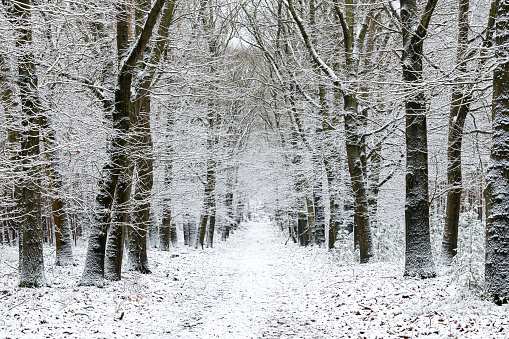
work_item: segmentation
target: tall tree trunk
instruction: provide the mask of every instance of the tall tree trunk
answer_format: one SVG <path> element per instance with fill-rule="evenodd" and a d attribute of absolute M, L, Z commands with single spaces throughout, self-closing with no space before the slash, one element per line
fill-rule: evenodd
<path fill-rule="evenodd" d="M 86 260 L 84 270 L 79 285 L 103 286 L 105 252 L 107 232 L 109 227 L 110 216 L 113 199 L 116 193 L 122 195 L 116 199 L 121 207 L 126 203 L 128 182 L 122 176 L 128 174 L 128 160 L 126 152 L 127 138 L 130 127 L 130 98 L 132 79 L 132 70 L 140 58 L 152 34 L 153 28 L 162 9 L 165 0 L 156 0 L 149 12 L 141 33 L 133 47 L 129 50 L 129 10 L 126 4 L 118 5 L 117 26 L 117 46 L 120 62 L 120 68 L 115 91 L 115 109 L 112 116 L 115 134 L 108 151 L 109 158 L 103 169 L 103 177 L 99 184 L 99 192 L 96 198 L 95 219 L 91 227 Z M 125 221 L 125 217 L 117 219 Z"/>
<path fill-rule="evenodd" d="M 143 273 L 151 273 L 148 266 L 147 245 L 147 230 L 151 228 L 151 207 L 150 200 L 153 184 L 153 149 L 150 122 L 150 96 L 148 92 L 151 81 L 147 80 L 142 86 L 142 97 L 137 100 L 133 106 L 134 114 L 133 119 L 134 141 L 133 159 L 137 173 L 137 177 L 132 216 L 132 221 L 130 225 L 129 254 L 130 270 L 137 271 Z"/>
<path fill-rule="evenodd" d="M 427 27 L 437 0 L 430 0 L 427 5 L 422 20 L 418 15 L 415 0 L 400 0 L 401 16 L 402 20 L 403 50 L 402 62 L 403 68 L 403 79 L 409 88 L 405 103 L 406 115 L 406 147 L 407 151 L 406 164 L 406 191 L 405 214 L 406 236 L 405 268 L 404 275 L 414 277 L 429 278 L 437 276 L 431 252 L 429 216 L 427 126 L 426 122 L 426 101 L 423 91 L 418 88 L 422 85 L 422 74 L 423 40 L 426 35 Z"/>
<path fill-rule="evenodd" d="M 348 166 L 352 184 L 354 199 L 355 226 L 357 231 L 359 241 L 360 259 L 360 263 L 367 263 L 374 255 L 373 241 L 369 219 L 368 200 L 368 193 L 365 178 L 365 174 L 362 164 L 366 162 L 361 159 L 366 155 L 362 152 L 363 140 L 359 124 L 358 104 L 354 94 L 344 95 L 345 115 L 345 125 L 346 143 Z"/>
<path fill-rule="evenodd" d="M 20 234 L 20 253 L 19 258 L 20 278 L 19 287 L 39 287 L 46 284 L 43 256 L 43 233 L 41 215 L 41 180 L 40 175 L 41 167 L 37 164 L 40 156 L 40 132 L 43 122 L 43 114 L 40 100 L 37 89 L 38 84 L 34 56 L 32 52 L 31 8 L 32 4 L 30 0 L 22 0 L 17 2 L 7 3 L 9 13 L 16 28 L 18 36 L 16 40 L 16 46 L 19 50 L 18 61 L 18 87 L 21 106 L 21 124 L 22 128 L 19 134 L 21 169 L 21 173 L 18 208 L 21 217 Z"/>
<path fill-rule="evenodd" d="M 0 54 L 0 78 L 1 90 L 0 94 L 3 105 L 7 128 L 7 136 L 9 147 L 9 156 L 12 166 L 11 171 L 12 183 L 9 184 L 13 191 L 7 193 L 11 203 L 4 206 L 6 215 L 5 226 L 5 239 L 7 244 L 11 245 L 11 239 L 13 243 L 16 238 L 16 231 L 19 227 L 16 209 L 21 203 L 20 188 L 20 146 L 21 117 L 18 97 L 16 95 L 16 85 L 11 81 L 14 72 L 10 69 L 10 61 L 6 55 Z M 8 234 L 12 231 L 12 237 Z"/>
<path fill-rule="evenodd" d="M 134 201 L 133 218 L 134 222 L 131 226 L 131 233 L 129 249 L 130 269 L 143 273 L 149 273 L 147 250 L 147 231 L 155 228 L 151 216 L 151 210 L 150 197 L 153 185 L 153 147 L 150 122 L 151 105 L 150 86 L 157 72 L 156 66 L 166 54 L 167 46 L 168 29 L 173 19 L 175 7 L 175 1 L 167 1 L 158 30 L 158 36 L 160 40 L 156 42 L 152 48 L 145 52 L 144 60 L 149 60 L 149 64 L 145 63 L 141 66 L 143 70 L 135 83 L 141 83 L 140 88 L 135 88 L 137 97 L 133 106 L 132 116 L 134 133 L 135 137 L 131 146 L 134 150 L 134 161 L 138 179 Z M 135 15 L 136 21 L 141 23 L 145 12 L 150 8 L 150 2 L 143 0 L 139 0 Z M 165 215 L 163 221 L 171 225 L 171 214 L 166 215 L 167 208 L 172 207 L 164 206 Z M 162 237 L 168 241 L 162 243 L 165 250 L 169 250 L 169 235 L 165 233 Z M 140 36 L 142 32 L 141 26 L 136 26 L 135 32 L 136 36 Z M 169 177 L 165 184 L 171 186 L 171 168 Z M 166 201 L 167 206 L 170 201 Z M 163 233 L 170 230 L 166 229 Z"/>
<path fill-rule="evenodd" d="M 446 212 L 445 223 L 442 244 L 442 260 L 444 264 L 450 265 L 457 252 L 458 230 L 461 202 L 462 180 L 462 169 L 461 152 L 463 131 L 466 118 L 470 110 L 470 95 L 468 86 L 458 84 L 464 81 L 467 70 L 466 59 L 466 51 L 468 47 L 469 17 L 469 0 L 459 0 L 458 23 L 458 43 L 456 60 L 457 64 L 458 76 L 456 80 L 457 84 L 453 87 L 449 120 L 448 148 L 447 152 L 448 160 L 447 172 L 448 186 Z"/>
<path fill-rule="evenodd" d="M 505 1 L 497 1 L 497 6 L 495 30 L 495 39 L 496 45 L 495 56 L 498 64 L 493 73 L 493 96 L 492 111 L 493 131 L 490 164 L 488 171 L 488 185 L 486 189 L 487 213 L 486 238 L 486 256 L 485 273 L 487 293 L 496 304 L 509 303 L 509 214 L 507 205 L 509 182 L 509 149 L 508 145 L 509 135 L 509 22 L 509 3 Z"/>
<path fill-rule="evenodd" d="M 47 170 L 50 179 L 51 201 L 51 208 L 55 231 L 55 243 L 56 245 L 55 266 L 62 266 L 75 265 L 72 249 L 71 227 L 67 209 L 67 204 L 65 200 L 62 196 L 62 192 L 64 188 L 62 175 L 60 169 L 60 160 L 57 154 L 55 142 L 55 132 L 52 127 L 48 118 L 44 117 L 43 121 L 43 126 L 47 134 L 47 144 L 49 149 L 46 153 L 50 163 Z"/>

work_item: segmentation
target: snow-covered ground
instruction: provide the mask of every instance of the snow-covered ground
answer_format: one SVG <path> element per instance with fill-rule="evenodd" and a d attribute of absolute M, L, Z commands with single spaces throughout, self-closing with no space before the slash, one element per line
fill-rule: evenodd
<path fill-rule="evenodd" d="M 509 308 L 496 306 L 477 297 L 462 298 L 448 276 L 443 275 L 436 279 L 424 280 L 402 279 L 402 263 L 382 263 L 363 265 L 338 262 L 332 254 L 317 248 L 305 248 L 286 242 L 273 225 L 261 223 L 244 224 L 227 242 L 218 242 L 212 250 L 181 249 L 177 252 L 149 252 L 154 274 L 146 275 L 124 272 L 122 281 L 109 283 L 103 289 L 76 286 L 83 265 L 84 247 L 75 248 L 79 266 L 62 268 L 53 266 L 54 254 L 46 251 L 46 271 L 50 287 L 38 289 L 18 289 L 18 283 L 16 248 L 0 247 L 0 338 L 275 338 L 509 338 Z"/>

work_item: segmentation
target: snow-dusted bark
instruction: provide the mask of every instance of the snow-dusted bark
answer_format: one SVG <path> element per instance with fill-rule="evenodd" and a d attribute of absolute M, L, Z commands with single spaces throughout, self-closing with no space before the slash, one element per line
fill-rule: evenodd
<path fill-rule="evenodd" d="M 486 260 L 485 269 L 486 289 L 488 294 L 496 304 L 509 303 L 509 173 L 509 51 L 509 3 L 505 1 L 497 1 L 497 7 L 495 29 L 495 37 L 496 47 L 495 54 L 498 64 L 493 73 L 493 101 L 492 105 L 493 131 L 490 164 L 488 171 L 488 185 L 486 189 L 487 213 L 486 238 Z"/>
<path fill-rule="evenodd" d="M 225 204 L 227 216 L 227 220 L 225 221 L 221 231 L 221 240 L 225 241 L 230 235 L 231 230 L 234 228 L 234 207 L 233 203 L 234 195 L 234 174 L 236 167 L 229 167 L 227 170 L 226 187 Z"/>
<path fill-rule="evenodd" d="M 354 89 L 344 84 L 332 68 L 330 68 L 317 52 L 302 19 L 293 6 L 293 1 L 288 0 L 288 7 L 314 63 L 321 70 L 327 75 L 332 82 L 339 96 L 343 97 L 346 144 L 349 171 L 353 187 L 355 202 L 355 214 L 356 228 L 359 234 L 360 258 L 361 263 L 369 262 L 375 255 L 369 219 L 367 189 L 365 167 L 365 162 L 363 148 L 365 140 L 363 135 L 361 114 L 357 98 Z M 344 38 L 347 75 L 348 83 L 355 83 L 357 74 L 358 60 L 358 49 L 356 44 L 362 44 L 366 28 L 360 29 L 358 33 L 354 32 L 354 16 L 352 4 L 348 4 L 345 17 L 339 7 L 339 3 L 335 2 L 334 9 L 341 25 Z"/>
<path fill-rule="evenodd" d="M 462 180 L 462 159 L 461 161 L 463 132 L 465 121 L 467 116 L 470 111 L 470 103 L 471 99 L 470 86 L 460 84 L 466 81 L 465 77 L 467 72 L 467 57 L 469 22 L 469 0 L 459 0 L 458 23 L 458 43 L 456 59 L 458 72 L 457 83 L 452 90 L 451 107 L 449 117 L 449 128 L 447 158 L 448 159 L 447 172 L 448 186 L 446 212 L 444 231 L 442 243 L 442 262 L 447 265 L 450 265 L 457 251 L 458 235 L 458 230 L 461 202 Z"/>
<path fill-rule="evenodd" d="M 147 250 L 147 230 L 153 228 L 151 216 L 151 205 L 150 200 L 153 184 L 153 146 L 150 121 L 151 107 L 151 96 L 150 87 L 158 71 L 156 66 L 160 63 L 166 51 L 169 26 L 173 20 L 175 5 L 175 1 L 167 1 L 162 16 L 158 31 L 158 41 L 145 51 L 144 60 L 135 82 L 133 91 L 136 95 L 133 101 L 131 118 L 134 132 L 133 139 L 130 146 L 133 150 L 132 162 L 134 162 L 138 180 L 135 190 L 129 250 L 130 269 L 144 273 L 149 273 Z M 139 0 L 135 16 L 138 22 L 143 19 L 144 11 L 148 10 L 150 3 L 143 0 Z M 165 211 L 170 208 L 171 200 L 165 200 Z M 135 27 L 136 35 L 141 34 L 141 27 Z M 171 187 L 171 177 L 166 180 L 166 184 Z M 168 220 L 171 234 L 171 214 Z M 171 118 L 167 125 L 169 130 L 171 127 Z"/>
<path fill-rule="evenodd" d="M 52 205 L 53 218 L 55 227 L 55 242 L 56 246 L 55 261 L 55 266 L 62 266 L 75 265 L 72 248 L 71 225 L 67 214 L 65 200 L 61 197 L 53 198 Z M 52 178 L 53 183 L 52 188 L 55 189 L 55 194 L 59 190 L 61 181 L 58 181 L 58 184 L 55 184 L 56 180 Z"/>
<path fill-rule="evenodd" d="M 326 229 L 325 218 L 325 209 L 323 195 L 323 191 L 322 162 L 319 157 L 315 156 L 314 163 L 314 176 L 313 195 L 314 217 L 314 243 L 321 247 L 325 246 L 326 238 L 325 233 Z"/>
<path fill-rule="evenodd" d="M 153 184 L 153 148 L 150 121 L 150 114 L 151 110 L 150 102 L 149 87 L 151 83 L 150 79 L 146 79 L 141 86 L 141 91 L 142 97 L 132 104 L 132 108 L 133 112 L 132 117 L 134 134 L 132 142 L 133 151 L 131 157 L 134 164 L 134 168 L 137 172 L 137 178 L 133 203 L 133 209 L 130 226 L 129 249 L 129 254 L 130 270 L 134 270 L 143 273 L 151 273 L 148 267 L 147 244 L 147 231 L 151 226 L 151 219 L 150 214 L 151 207 L 150 200 Z"/>
<path fill-rule="evenodd" d="M 191 222 L 189 214 L 187 214 L 184 216 L 183 225 L 184 245 L 187 246 L 191 246 L 190 243 L 190 236 L 191 226 Z"/>
<path fill-rule="evenodd" d="M 339 174 L 335 171 L 334 171 L 330 161 L 325 161 L 325 168 L 327 176 L 327 180 L 328 184 L 330 209 L 329 230 L 328 247 L 330 249 L 334 248 L 334 245 L 337 239 L 337 236 L 343 221 L 343 216 L 341 203 L 339 194 L 339 187 L 337 177 Z"/>
<path fill-rule="evenodd" d="M 206 179 L 204 187 L 204 198 L 201 216 L 200 217 L 200 224 L 196 246 L 196 247 L 201 246 L 202 250 L 206 241 L 206 247 L 213 247 L 213 241 L 215 222 L 216 211 L 215 196 L 215 181 L 216 179 L 215 162 L 212 157 L 215 155 L 210 154 L 214 141 L 209 137 L 208 143 L 209 153 L 209 159 L 207 160 L 206 171 Z M 207 239 L 204 238 L 207 234 Z M 207 224 L 208 226 L 208 232 L 207 229 Z"/>
<path fill-rule="evenodd" d="M 403 45 L 402 63 L 403 67 L 403 78 L 408 88 L 408 93 L 405 104 L 406 116 L 406 147 L 407 151 L 406 164 L 406 191 L 405 214 L 406 236 L 405 268 L 404 275 L 414 277 L 429 278 L 437 276 L 431 252 L 429 216 L 427 126 L 426 122 L 426 99 L 423 92 L 419 87 L 422 83 L 423 40 L 426 36 L 428 24 L 437 0 L 429 0 L 422 18 L 419 18 L 416 0 L 400 0 L 401 10 Z"/>
<path fill-rule="evenodd" d="M 159 249 L 162 251 L 169 251 L 171 246 L 171 236 L 172 230 L 171 230 L 173 221 L 172 216 L 171 202 L 171 198 L 170 194 L 166 194 L 163 200 L 163 209 L 162 211 L 163 215 L 160 227 L 159 228 Z M 165 185 L 170 188 L 171 186 L 173 175 L 173 164 L 171 159 L 166 163 L 165 174 Z M 171 126 L 171 119 L 169 117 L 168 126 Z M 170 155 L 172 153 L 170 147 Z"/>
<path fill-rule="evenodd" d="M 130 107 L 132 76 L 132 70 L 142 55 L 152 34 L 154 26 L 166 0 L 156 0 L 149 12 L 145 23 L 140 34 L 133 47 L 129 50 L 129 23 L 127 19 L 129 11 L 126 4 L 118 4 L 117 26 L 117 47 L 120 65 L 115 91 L 115 102 L 112 116 L 114 133 L 108 152 L 109 157 L 103 169 L 103 177 L 99 184 L 99 192 L 96 199 L 95 221 L 91 227 L 86 260 L 83 275 L 78 285 L 88 285 L 102 286 L 104 275 L 104 262 L 107 232 L 109 227 L 111 208 L 114 195 L 119 193 L 123 196 L 116 198 L 121 208 L 127 203 L 126 196 L 128 180 L 121 179 L 127 174 L 128 162 L 126 151 L 128 133 L 130 129 Z M 119 220 L 126 220 L 122 217 L 118 217 Z"/>
<path fill-rule="evenodd" d="M 39 287 L 46 284 L 43 256 L 43 235 L 41 215 L 41 168 L 37 161 L 40 155 L 40 130 L 44 121 L 43 117 L 42 106 L 37 89 L 38 83 L 32 44 L 31 13 L 30 7 L 32 4 L 30 0 L 22 0 L 17 2 L 6 2 L 9 19 L 17 31 L 16 44 L 18 51 L 18 76 L 17 81 L 21 112 L 21 123 L 23 127 L 17 137 L 20 145 L 19 150 L 19 158 L 21 162 L 19 189 L 18 209 L 21 217 L 20 232 L 20 247 L 19 260 L 20 278 L 19 287 Z"/>
<path fill-rule="evenodd" d="M 237 229 L 240 225 L 244 218 L 244 209 L 245 203 L 242 197 L 239 197 L 237 201 L 237 204 L 235 214 L 235 225 L 234 229 Z"/>

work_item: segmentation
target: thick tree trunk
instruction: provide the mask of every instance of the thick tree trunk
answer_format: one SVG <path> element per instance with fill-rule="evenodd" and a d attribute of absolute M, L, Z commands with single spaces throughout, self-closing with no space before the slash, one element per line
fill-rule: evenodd
<path fill-rule="evenodd" d="M 404 49 L 402 58 L 403 72 L 403 78 L 409 89 L 405 104 L 406 114 L 406 146 L 407 150 L 405 220 L 406 229 L 405 276 L 427 278 L 436 277 L 436 272 L 431 251 L 429 219 L 428 176 L 428 159 L 426 113 L 426 100 L 422 91 L 417 87 L 422 85 L 422 67 L 423 39 L 425 38 L 428 21 L 423 25 L 417 14 L 417 6 L 414 0 L 401 0 L 401 9 L 403 40 Z M 430 17 L 433 11 L 427 6 L 425 15 Z"/>
<path fill-rule="evenodd" d="M 127 171 L 128 161 L 126 152 L 127 138 L 130 127 L 130 99 L 132 79 L 132 70 L 140 58 L 152 34 L 153 28 L 162 9 L 165 0 L 156 0 L 149 12 L 141 33 L 133 48 L 129 49 L 129 10 L 126 4 L 118 5 L 119 9 L 117 17 L 117 48 L 119 55 L 120 69 L 115 90 L 115 107 L 112 117 L 115 134 L 109 148 L 109 158 L 103 169 L 103 177 L 99 185 L 99 192 L 96 198 L 96 221 L 91 227 L 85 267 L 79 285 L 88 285 L 103 286 L 104 264 L 106 240 L 113 198 L 116 192 L 122 196 L 116 198 L 120 203 L 121 208 L 127 202 L 125 193 L 129 182 L 118 178 Z M 126 219 L 117 216 L 121 221 Z M 121 188 L 116 188 L 118 183 Z"/>
<path fill-rule="evenodd" d="M 132 217 L 132 222 L 130 226 L 129 257 L 130 269 L 142 273 L 151 273 L 148 266 L 147 245 L 147 230 L 151 228 L 151 207 L 150 200 L 153 184 L 153 159 L 152 142 L 150 122 L 150 98 L 148 90 L 151 81 L 147 80 L 142 86 L 142 97 L 133 105 L 134 115 L 133 120 L 134 140 L 133 144 L 134 148 L 134 156 L 132 156 L 137 174 L 137 178 Z"/>
<path fill-rule="evenodd" d="M 368 199 L 368 195 L 364 173 L 362 164 L 366 162 L 361 159 L 366 155 L 362 152 L 363 138 L 359 129 L 358 105 L 354 95 L 344 95 L 345 113 L 345 123 L 346 143 L 348 166 L 352 184 L 354 198 L 355 226 L 358 233 L 360 256 L 360 263 L 368 263 L 374 255 L 373 240 L 369 220 Z"/>
<path fill-rule="evenodd" d="M 132 233 L 129 249 L 130 269 L 143 273 L 149 273 L 147 250 L 147 232 L 155 228 L 151 214 L 150 197 L 153 185 L 153 147 L 150 122 L 151 105 L 150 86 L 157 72 L 155 65 L 159 63 L 165 53 L 169 26 L 173 19 L 174 11 L 174 1 L 167 1 L 158 30 L 158 35 L 160 39 L 150 51 L 146 51 L 144 60 L 149 60 L 149 64 L 143 64 L 136 83 L 141 83 L 140 88 L 135 88 L 137 96 L 133 107 L 132 121 L 135 134 L 132 146 L 134 150 L 134 161 L 138 179 L 134 201 Z M 149 9 L 150 3 L 144 0 L 138 0 L 138 5 L 135 15 L 137 21 L 141 21 Z M 137 26 L 135 30 L 136 36 L 141 35 L 142 31 L 141 26 Z M 165 211 L 170 208 L 171 201 L 165 201 Z M 169 247 L 169 241 L 163 242 L 166 251 Z M 171 187 L 171 168 L 170 177 L 166 182 Z M 171 215 L 165 216 L 171 224 Z M 169 240 L 169 234 L 164 234 L 165 239 Z M 171 126 L 171 117 L 168 123 L 168 130 Z"/>
<path fill-rule="evenodd" d="M 30 20 L 31 16 L 30 10 L 31 0 L 22 0 L 9 5 L 8 11 L 16 28 L 18 36 L 16 42 L 16 47 L 20 49 L 18 59 L 18 88 L 21 107 L 21 124 L 23 128 L 19 134 L 21 169 L 21 174 L 18 204 L 18 209 L 21 216 L 20 235 L 20 252 L 19 258 L 20 278 L 19 287 L 40 287 L 46 284 L 43 256 L 43 235 L 41 215 L 41 167 L 37 163 L 40 153 L 40 129 L 42 128 L 43 118 L 41 110 L 41 104 L 37 90 L 38 83 L 34 57 L 32 50 L 32 33 Z"/>
<path fill-rule="evenodd" d="M 199 226 L 196 239 L 195 248 L 199 248 L 204 249 L 206 231 L 209 218 L 209 214 L 207 202 L 205 197 L 205 199 L 204 204 L 201 216 L 200 217 Z"/>
<path fill-rule="evenodd" d="M 442 262 L 446 265 L 451 265 L 453 259 L 457 252 L 458 231 L 461 203 L 462 179 L 462 159 L 461 161 L 463 131 L 466 118 L 470 110 L 470 99 L 469 86 L 459 84 L 466 80 L 465 77 L 467 71 L 466 62 L 468 43 L 469 22 L 468 18 L 469 6 L 469 0 L 459 0 L 458 27 L 458 45 L 456 61 L 458 64 L 458 71 L 457 84 L 453 87 L 449 120 L 448 148 L 447 152 L 448 158 L 447 174 L 448 182 L 446 213 L 444 231 L 442 243 Z"/>
<path fill-rule="evenodd" d="M 493 78 L 493 96 L 492 111 L 493 131 L 490 164 L 488 171 L 488 186 L 486 190 L 487 212 L 486 239 L 486 260 L 485 269 L 486 289 L 487 293 L 496 304 L 509 303 L 509 222 L 508 201 L 509 181 L 509 149 L 508 145 L 509 135 L 509 23 L 509 3 L 505 1 L 497 1 L 497 16 L 495 30 L 496 49 L 495 54 L 498 64 L 494 71 Z"/>
<path fill-rule="evenodd" d="M 109 232 L 106 250 L 105 273 L 105 278 L 109 280 L 116 281 L 121 280 L 121 275 L 126 229 L 129 223 L 130 216 L 128 211 L 130 198 L 131 185 L 130 185 L 132 173 L 126 169 L 126 173 L 122 173 L 119 177 L 115 193 L 115 197 L 113 205 L 114 209 L 111 225 Z"/>
<path fill-rule="evenodd" d="M 215 229 L 215 225 L 216 221 L 215 212 L 213 212 L 209 219 L 209 229 L 207 235 L 208 235 L 207 242 L 207 248 L 212 248 L 213 246 L 214 235 Z M 215 211 L 215 208 L 212 210 Z"/>

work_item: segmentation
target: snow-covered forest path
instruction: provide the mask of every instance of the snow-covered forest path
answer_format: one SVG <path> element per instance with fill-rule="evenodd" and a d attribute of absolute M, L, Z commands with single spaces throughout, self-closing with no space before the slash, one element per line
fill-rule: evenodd
<path fill-rule="evenodd" d="M 191 307 L 190 318 L 194 320 L 187 325 L 189 330 L 179 334 L 190 334 L 194 333 L 211 336 L 239 338 L 250 338 L 292 336 L 303 334 L 307 336 L 320 338 L 325 332 L 324 324 L 314 326 L 316 321 L 313 308 L 322 303 L 316 280 L 321 280 L 313 266 L 320 264 L 299 255 L 283 244 L 284 240 L 278 236 L 272 227 L 266 224 L 254 223 L 248 226 L 245 231 L 239 232 L 238 237 L 226 245 L 226 251 L 219 256 L 213 254 L 208 256 L 204 253 L 203 270 L 197 268 L 194 273 L 189 272 L 189 283 L 196 292 L 195 307 Z"/>
<path fill-rule="evenodd" d="M 38 289 L 21 289 L 15 286 L 18 281 L 16 247 L 0 247 L 0 274 L 3 285 L 0 289 L 0 338 L 269 338 L 509 338 L 509 310 L 507 306 L 499 307 L 478 297 L 465 297 L 448 275 L 442 275 L 437 279 L 417 280 L 402 278 L 402 263 L 381 263 L 362 265 L 338 260 L 338 256 L 323 249 L 300 247 L 290 242 L 271 224 L 246 223 L 225 242 L 217 242 L 213 249 L 197 250 L 182 247 L 172 252 L 150 251 L 153 274 L 143 275 L 125 271 L 121 282 L 108 282 L 104 288 L 76 287 L 83 265 L 85 247 L 76 247 L 78 267 L 53 267 L 54 254 L 49 248 L 45 249 L 46 272 L 50 287 Z"/>

